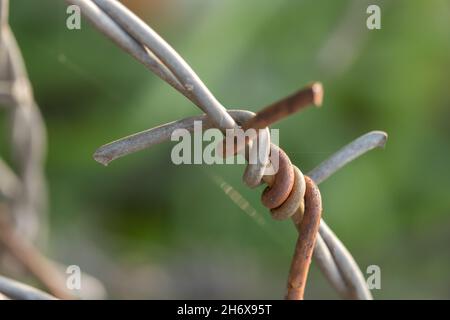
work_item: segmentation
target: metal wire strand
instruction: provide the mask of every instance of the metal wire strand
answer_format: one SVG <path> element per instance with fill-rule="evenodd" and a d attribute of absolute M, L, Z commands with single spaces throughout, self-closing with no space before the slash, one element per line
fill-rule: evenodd
<path fill-rule="evenodd" d="M 46 184 L 43 172 L 43 164 L 46 152 L 46 130 L 38 107 L 34 100 L 33 93 L 19 48 L 8 24 L 8 8 L 9 2 L 5 0 L 0 0 L 1 19 L 0 42 L 0 79 L 1 87 L 0 104 L 7 108 L 11 116 L 12 153 L 17 169 L 17 174 L 3 162 L 1 166 L 3 172 L 15 173 L 8 175 L 11 183 L 6 186 L 2 183 L 2 188 L 8 188 L 1 193 L 9 193 L 9 204 L 15 223 L 15 227 L 25 237 L 33 241 L 40 235 L 45 235 L 45 216 L 47 199 L 46 190 Z"/>
<path fill-rule="evenodd" d="M 0 292 L 4 294 L 7 298 L 17 300 L 57 300 L 57 298 L 44 292 L 37 289 L 14 280 L 8 278 L 0 275 Z"/>
<path fill-rule="evenodd" d="M 103 17 L 101 21 L 107 21 L 99 8 L 113 19 L 116 24 L 121 26 L 123 31 L 127 31 L 129 36 L 139 41 L 140 45 L 145 47 L 167 67 L 182 86 L 181 93 L 188 96 L 197 106 L 210 116 L 218 128 L 232 129 L 237 126 L 233 119 L 229 116 L 222 104 L 218 101 L 182 57 L 155 32 L 147 25 L 118 1 L 110 0 L 98 0 L 93 1 L 85 0 L 66 0 L 70 3 L 79 5 L 87 18 L 97 27 L 99 18 Z M 114 34 L 108 31 L 108 26 L 100 26 L 99 29 L 117 42 L 119 31 Z M 134 52 L 138 49 L 133 49 L 128 52 Z M 164 80 L 167 77 L 160 77 Z"/>
<path fill-rule="evenodd" d="M 368 289 L 363 275 L 355 260 L 343 244 L 322 219 L 320 226 L 319 233 L 321 237 L 318 237 L 314 254 L 322 273 L 327 277 L 330 283 L 334 283 L 334 288 L 340 293 L 342 297 L 349 299 L 361 299 L 363 300 L 372 299 L 372 295 Z M 320 184 L 337 171 L 357 158 L 371 150 L 384 147 L 388 137 L 387 133 L 380 131 L 372 131 L 361 136 L 334 153 L 330 157 L 307 174 L 314 180 L 316 184 Z M 330 259 L 329 253 L 332 255 L 343 281 L 337 276 L 333 266 L 328 262 Z M 319 244 L 324 240 L 328 248 L 329 252 L 322 251 L 324 247 Z M 328 269 L 323 266 L 330 266 Z"/>
<path fill-rule="evenodd" d="M 372 131 L 365 134 L 356 139 L 339 150 L 312 170 L 309 175 L 318 185 L 327 179 L 327 178 L 350 162 L 371 150 L 378 147 L 384 147 L 388 137 L 386 133 L 382 131 Z"/>
<path fill-rule="evenodd" d="M 120 45 L 117 34 L 133 39 L 148 52 L 153 54 L 158 67 L 157 73 L 164 74 L 161 78 L 170 83 L 208 114 L 203 116 L 202 120 L 211 121 L 218 129 L 236 128 L 236 123 L 223 106 L 219 103 L 189 66 L 163 39 L 125 7 L 116 1 L 108 0 L 68 0 L 69 3 L 80 5 L 85 15 L 97 28 L 106 34 Z M 337 248 L 338 239 L 330 235 L 326 228 L 319 228 L 327 237 L 327 242 L 319 236 L 316 242 L 315 256 L 319 262 L 319 266 L 327 278 L 337 290 L 346 297 L 367 298 L 371 297 L 365 285 L 345 275 L 349 268 L 357 269 L 356 273 L 361 274 L 351 257 L 343 254 Z M 195 117 L 191 117 L 185 122 L 181 120 L 124 138 L 102 147 L 95 153 L 94 158 L 105 165 L 117 158 L 167 140 L 174 129 L 182 127 L 189 129 Z M 362 153 L 355 152 L 346 154 L 322 165 L 319 171 L 315 171 L 311 176 L 317 183 L 322 181 L 331 174 L 334 166 L 342 164 L 347 156 L 351 161 Z M 105 12 L 111 18 L 106 26 L 95 22 L 97 18 L 105 19 Z M 171 79 L 164 67 L 170 70 L 182 88 L 177 87 Z M 130 52 L 136 57 L 135 51 L 140 50 L 135 48 L 125 48 L 126 51 Z M 276 181 L 266 176 L 265 181 L 271 184 Z M 288 183 L 289 188 L 284 188 L 290 192 L 294 184 Z M 357 290 L 349 291 L 349 287 L 362 287 Z M 115 29 L 115 33 L 110 32 L 107 25 Z M 352 146 L 357 149 L 360 145 Z M 335 255 L 341 255 L 339 259 Z M 97 10 L 101 8 L 104 12 Z M 266 141 L 267 146 L 270 141 Z"/>
<path fill-rule="evenodd" d="M 344 252 L 348 252 L 338 238 L 328 228 L 320 228 L 314 251 L 314 258 L 323 274 L 341 296 L 348 299 L 371 299 L 371 295 L 362 277 L 362 273 L 351 255 Z M 211 128 L 213 125 L 206 115 L 202 115 L 182 119 L 152 128 L 115 141 L 101 147 L 94 153 L 94 158 L 102 164 L 106 164 L 116 159 L 169 140 L 172 133 L 176 130 L 182 128 L 192 132 L 194 127 L 194 121 L 202 121 L 204 128 Z M 356 158 L 377 147 L 383 147 L 387 139 L 387 134 L 380 131 L 372 131 L 356 139 L 342 148 L 307 174 L 319 185 L 334 173 Z M 235 119 L 240 114 L 247 114 L 243 118 L 254 115 L 253 113 L 243 110 L 228 110 Z M 335 255 L 339 255 L 339 263 L 335 262 Z M 343 277 L 352 274 L 358 275 L 355 277 Z M 329 247 L 334 248 L 332 255 Z M 327 243 L 321 238 L 326 237 Z M 321 224 L 325 224 L 322 218 Z M 338 250 L 344 248 L 345 250 Z"/>
<path fill-rule="evenodd" d="M 12 257 L 50 291 L 61 298 L 74 298 L 65 289 L 64 271 L 57 269 L 52 261 L 44 256 L 33 244 L 38 240 L 45 240 L 46 236 L 47 189 L 44 174 L 44 162 L 46 151 L 46 134 L 45 125 L 39 109 L 34 99 L 32 88 L 20 50 L 8 23 L 9 7 L 9 0 L 0 0 L 0 106 L 10 113 L 12 161 L 14 161 L 14 171 L 0 157 L 0 241 L 2 249 L 2 254 L 7 253 Z M 7 281 L 2 278 L 0 282 L 0 292 L 12 299 L 29 299 L 38 298 L 40 293 L 32 292 L 27 296 L 26 286 L 16 288 L 16 282 Z M 42 294 L 43 299 L 51 298 L 51 295 Z"/>

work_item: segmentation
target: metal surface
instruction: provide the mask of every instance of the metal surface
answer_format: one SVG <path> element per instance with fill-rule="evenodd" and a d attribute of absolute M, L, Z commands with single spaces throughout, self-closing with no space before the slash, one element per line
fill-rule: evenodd
<path fill-rule="evenodd" d="M 276 208 L 282 205 L 286 200 L 289 196 L 291 191 L 294 184 L 294 172 L 291 161 L 284 151 L 277 147 L 276 145 L 272 144 L 271 147 L 271 161 L 274 161 L 273 157 L 278 157 L 279 168 L 273 179 L 273 181 L 270 186 L 266 187 L 261 197 L 261 200 L 264 206 L 270 209 Z"/>
<path fill-rule="evenodd" d="M 306 191 L 304 196 L 305 206 L 304 216 L 298 226 L 299 235 L 293 257 L 289 274 L 286 299 L 291 300 L 302 300 L 304 297 L 304 293 L 309 269 L 319 227 L 322 211 L 322 203 L 320 191 L 312 179 L 305 175 Z"/>
<path fill-rule="evenodd" d="M 250 128 L 259 129 L 267 127 L 296 112 L 312 104 L 317 107 L 321 106 L 323 98 L 323 88 L 321 83 L 316 82 L 283 99 L 272 104 L 258 112 L 254 117 L 242 125 L 244 130 Z"/>
<path fill-rule="evenodd" d="M 22 56 L 14 36 L 8 24 L 8 12 L 9 2 L 5 0 L 0 0 L 0 15 L 1 19 L 0 40 L 0 81 L 1 87 L 0 104 L 10 115 L 12 157 L 16 165 L 16 170 L 9 168 L 7 164 L 0 159 L 0 171 L 6 180 L 0 183 L 0 198 L 6 198 L 14 223 L 14 227 L 26 238 L 34 241 L 40 236 L 45 235 L 46 213 L 47 202 L 46 185 L 43 172 L 44 160 L 46 152 L 46 129 L 40 111 L 35 101 Z"/>
<path fill-rule="evenodd" d="M 170 139 L 170 134 L 177 128 L 192 129 L 194 120 L 203 120 L 203 128 L 214 127 L 223 130 L 238 127 L 233 112 L 244 114 L 246 111 L 227 111 L 214 97 L 193 71 L 175 51 L 147 25 L 117 1 L 109 0 L 66 0 L 70 3 L 80 5 L 82 11 L 92 24 L 140 61 L 150 58 L 142 54 L 142 47 L 155 64 L 150 69 L 196 104 L 206 115 L 187 118 L 163 125 L 116 141 L 102 147 L 94 154 L 94 158 L 105 165 L 115 159 Z M 354 260 L 336 236 L 331 231 L 322 220 L 314 250 L 314 256 L 321 270 L 330 283 L 343 298 L 362 299 L 371 299 L 370 293 Z M 271 186 L 264 194 L 264 202 L 275 211 L 282 208 L 284 204 L 300 190 L 302 183 L 295 184 L 295 179 L 306 179 L 295 170 L 286 156 L 283 169 L 278 172 L 279 180 L 276 176 L 263 176 L 263 163 L 254 171 L 247 169 L 244 175 L 247 185 L 252 187 L 259 184 L 262 179 Z M 311 172 L 310 177 L 317 185 L 347 163 L 373 148 L 384 144 L 387 136 L 379 131 L 361 137 L 340 151 Z M 275 106 L 271 106 L 253 120 L 248 127 L 261 127 L 267 130 L 267 125 L 276 121 L 296 110 L 293 106 L 292 101 L 301 101 L 300 105 L 305 105 L 304 101 L 311 101 L 319 106 L 323 95 L 321 88 L 316 85 L 309 89 L 309 94 L 295 95 L 282 100 L 288 103 Z M 280 214 L 280 217 L 291 216 L 296 224 L 305 220 L 298 211 L 303 211 L 303 205 L 301 201 L 295 214 L 289 213 Z M 122 42 L 126 38 L 135 40 L 139 46 L 124 46 Z M 311 227 L 308 239 L 310 245 L 317 232 L 317 227 Z M 269 151 L 270 139 L 262 139 L 261 144 Z M 309 260 L 299 272 L 305 273 L 309 267 Z M 111 28 L 98 22 L 105 20 Z M 246 113 L 247 120 L 255 115 Z M 298 298 L 303 295 L 296 294 L 292 296 Z M 306 245 L 301 240 L 300 246 Z M 253 174 L 258 170 L 258 175 Z"/>
<path fill-rule="evenodd" d="M 0 291 L 7 297 L 11 299 L 20 300 L 55 300 L 56 298 L 44 292 L 14 280 L 1 276 L 0 277 Z"/>
<path fill-rule="evenodd" d="M 94 0 L 95 3 L 113 19 L 117 23 L 143 46 L 150 50 L 172 73 L 178 80 L 186 92 L 190 92 L 201 109 L 208 114 L 217 127 L 223 129 L 231 129 L 236 127 L 236 124 L 232 117 L 227 113 L 225 108 L 213 95 L 196 74 L 180 55 L 152 29 L 118 1 L 104 0 Z"/>
<path fill-rule="evenodd" d="M 287 219 L 293 216 L 299 211 L 295 221 L 301 222 L 300 221 L 303 215 L 304 209 L 304 199 L 306 187 L 306 184 L 304 176 L 300 169 L 295 166 L 292 166 L 294 171 L 294 183 L 291 190 L 289 196 L 283 204 L 276 208 L 271 209 L 271 213 L 273 218 L 277 220 L 282 220 Z"/>
<path fill-rule="evenodd" d="M 44 174 L 44 160 L 46 153 L 46 134 L 45 125 L 39 109 L 34 99 L 33 92 L 20 50 L 8 23 L 9 7 L 9 0 L 0 0 L 0 107 L 9 113 L 11 133 L 11 147 L 12 153 L 11 160 L 14 164 L 14 170 L 0 158 L 0 232 L 1 258 L 7 258 L 12 272 L 15 276 L 25 270 L 47 289 L 60 298 L 75 298 L 66 287 L 64 266 L 61 271 L 54 262 L 44 256 L 35 245 L 35 243 L 45 243 L 47 230 L 47 189 Z M 0 293 L 11 299 L 54 299 L 54 297 L 40 291 L 0 276 Z M 102 298 L 97 294 L 96 298 Z"/>

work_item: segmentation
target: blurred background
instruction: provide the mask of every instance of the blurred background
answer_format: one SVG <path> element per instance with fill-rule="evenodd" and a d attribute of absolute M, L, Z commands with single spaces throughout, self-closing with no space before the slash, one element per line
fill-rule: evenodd
<path fill-rule="evenodd" d="M 255 111 L 315 80 L 322 81 L 326 90 L 322 109 L 309 109 L 274 126 L 280 129 L 280 145 L 303 171 L 307 172 L 335 151 L 360 135 L 372 130 L 384 130 L 390 135 L 385 148 L 372 151 L 343 169 L 321 185 L 325 219 L 352 253 L 363 271 L 371 264 L 381 267 L 381 289 L 372 291 L 374 297 L 383 299 L 450 298 L 450 93 L 450 0 L 344 1 L 239 0 L 128 0 L 123 2 L 149 24 L 181 54 L 225 106 Z M 48 131 L 48 154 L 46 166 L 50 198 L 49 242 L 42 248 L 47 255 L 68 265 L 79 265 L 81 270 L 95 276 L 105 285 L 109 298 L 237 298 L 282 298 L 297 234 L 290 222 L 275 222 L 260 202 L 261 187 L 257 190 L 248 189 L 242 182 L 243 166 L 173 165 L 170 159 L 171 142 L 122 158 L 105 168 L 94 161 L 91 155 L 99 146 L 123 136 L 200 112 L 195 106 L 124 52 L 82 19 L 82 30 L 69 31 L 66 27 L 66 2 L 50 0 L 13 0 L 10 6 L 10 23 L 23 53 L 37 101 L 45 118 Z M 313 263 L 305 298 L 338 299 Z M 246 199 L 257 212 L 256 217 L 249 216 L 225 194 L 217 179 L 230 185 Z M 381 7 L 381 30 L 368 30 L 366 8 L 371 3 Z M 0 148 L 1 155 L 7 153 L 9 148 L 3 129 Z M 3 113 L 0 118 L 2 130 L 6 125 Z"/>

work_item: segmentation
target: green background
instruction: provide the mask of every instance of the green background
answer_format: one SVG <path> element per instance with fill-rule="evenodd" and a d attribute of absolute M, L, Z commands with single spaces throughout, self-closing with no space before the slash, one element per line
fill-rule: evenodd
<path fill-rule="evenodd" d="M 315 80 L 322 81 L 326 90 L 322 109 L 309 109 L 274 126 L 280 129 L 280 145 L 305 173 L 346 143 L 371 130 L 384 130 L 390 135 L 385 149 L 372 151 L 337 173 L 321 185 L 324 207 L 324 217 L 352 253 L 364 272 L 369 264 L 381 267 L 381 290 L 373 290 L 374 298 L 450 298 L 450 125 L 450 0 L 349 1 L 240 0 L 162 0 L 146 1 L 128 0 L 127 4 L 178 51 L 225 106 L 255 111 Z M 197 108 L 98 32 L 83 17 L 81 30 L 69 31 L 65 25 L 67 4 L 60 0 L 13 0 L 11 4 L 10 22 L 24 55 L 36 97 L 48 126 L 49 150 L 46 168 L 50 190 L 50 237 L 46 252 L 58 261 L 79 266 L 102 281 L 112 298 L 282 298 L 296 237 L 291 223 L 274 221 L 259 201 L 262 188 L 250 190 L 242 182 L 243 166 L 173 165 L 170 160 L 171 143 L 166 143 L 121 159 L 104 168 L 92 159 L 93 152 L 101 145 L 126 135 L 186 116 L 198 114 Z M 306 298 L 337 298 L 313 263 Z M 234 203 L 216 183 L 214 176 L 229 184 L 245 198 L 258 213 L 252 218 Z M 367 6 L 374 3 L 380 5 L 382 30 L 366 29 Z M 0 150 L 7 151 L 3 138 Z"/>

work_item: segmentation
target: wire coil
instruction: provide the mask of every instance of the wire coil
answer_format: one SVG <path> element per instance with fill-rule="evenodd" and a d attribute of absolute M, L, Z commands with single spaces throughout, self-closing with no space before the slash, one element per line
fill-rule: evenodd
<path fill-rule="evenodd" d="M 300 267 L 293 262 L 305 253 L 308 259 L 302 259 L 301 271 L 305 272 L 309 266 L 310 253 L 314 248 L 314 255 L 319 267 L 332 286 L 345 298 L 360 299 L 372 299 L 361 271 L 351 255 L 336 236 L 320 218 L 319 210 L 315 210 L 320 200 L 312 190 L 319 190 L 314 186 L 327 178 L 331 174 L 362 154 L 376 147 L 384 145 L 387 135 L 381 132 L 371 132 L 362 136 L 340 150 L 306 176 L 297 168 L 292 165 L 288 157 L 280 150 L 282 167 L 275 176 L 265 175 L 266 163 L 262 161 L 248 165 L 244 173 L 244 181 L 250 188 L 260 184 L 263 179 L 269 186 L 263 193 L 262 201 L 271 211 L 273 218 L 280 220 L 291 217 L 300 233 L 296 251 L 291 268 L 292 273 Z M 65 0 L 71 4 L 78 5 L 86 18 L 99 30 L 166 82 L 203 110 L 207 114 L 175 121 L 123 138 L 99 148 L 94 155 L 95 160 L 105 165 L 116 159 L 170 139 L 171 132 L 181 127 L 191 131 L 195 120 L 202 120 L 204 127 L 214 127 L 224 131 L 228 129 L 236 129 L 241 122 L 246 129 L 245 121 L 250 119 L 250 123 L 259 122 L 262 118 L 246 110 L 228 110 L 223 107 L 181 56 L 152 29 L 118 1 L 110 0 Z M 261 121 L 260 126 L 266 133 L 262 135 L 264 149 L 268 155 L 277 152 L 276 147 L 271 147 L 267 124 Z M 288 111 L 296 104 L 292 102 L 309 97 L 304 95 L 294 96 L 283 100 L 283 109 Z M 266 109 L 264 115 L 268 119 L 276 120 L 284 115 L 277 113 L 276 105 Z M 297 292 L 287 297 L 299 298 L 303 295 Z M 307 241 L 300 241 L 305 233 L 309 237 Z M 317 242 L 309 242 L 314 239 L 318 231 Z M 296 281 L 299 279 L 290 277 L 289 281 Z M 312 215 L 306 215 L 309 207 Z"/>

